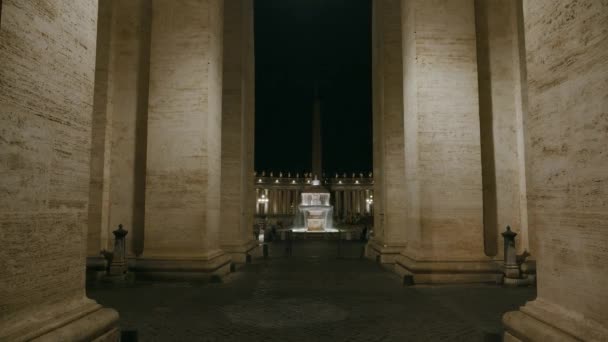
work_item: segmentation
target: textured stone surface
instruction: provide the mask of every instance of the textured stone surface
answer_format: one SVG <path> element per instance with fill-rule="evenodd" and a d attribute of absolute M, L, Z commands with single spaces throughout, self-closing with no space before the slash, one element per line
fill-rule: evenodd
<path fill-rule="evenodd" d="M 503 249 L 502 233 L 508 224 L 518 234 L 517 241 L 519 250 L 531 251 L 529 239 L 527 219 L 523 117 L 526 97 L 522 95 L 522 76 L 526 76 L 522 69 L 520 58 L 525 55 L 520 24 L 521 20 L 521 2 L 508 0 L 477 0 L 475 4 L 476 16 L 480 112 L 483 183 L 483 195 L 485 251 L 487 255 L 502 259 Z"/>
<path fill-rule="evenodd" d="M 608 4 L 604 1 L 534 1 L 524 1 L 529 101 L 529 114 L 526 122 L 529 205 L 530 226 L 537 238 L 538 278 L 539 299 L 523 308 L 523 312 L 584 340 L 608 340 L 608 273 L 605 268 L 608 261 L 608 153 L 608 96 Z"/>
<path fill-rule="evenodd" d="M 146 140 L 148 95 L 149 46 L 151 4 L 147 1 L 119 1 L 105 0 L 100 2 L 100 10 L 98 30 L 98 47 L 94 105 L 93 138 L 91 170 L 91 190 L 89 212 L 88 256 L 98 256 L 100 249 L 112 249 L 112 231 L 121 223 L 130 232 L 127 236 L 127 254 L 141 253 L 143 242 L 144 194 L 146 152 Z"/>
<path fill-rule="evenodd" d="M 221 217 L 220 238 L 222 249 L 233 256 L 233 261 L 241 263 L 246 260 L 246 252 L 257 244 L 253 240 L 253 218 L 256 199 L 252 178 L 254 171 L 254 87 L 253 2 L 248 0 L 226 0 L 224 4 L 224 48 L 222 110 L 222 134 Z"/>
<path fill-rule="evenodd" d="M 476 39 L 473 0 L 450 1 L 440 0 L 428 1 L 412 0 L 402 2 L 402 11 L 404 74 L 405 170 L 407 198 L 407 218 L 404 223 L 407 233 L 407 248 L 403 253 L 405 258 L 417 261 L 452 261 L 485 262 L 482 217 L 482 197 Z"/>
<path fill-rule="evenodd" d="M 401 0 L 396 0 L 373 1 L 373 29 L 373 61 L 374 145 L 374 242 L 370 247 L 382 255 L 382 247 L 404 246 L 405 241 L 406 195 L 404 161 L 403 87 L 401 16 Z"/>
<path fill-rule="evenodd" d="M 488 341 L 487 336 L 500 338 L 502 330 L 500 318 L 502 313 L 515 307 L 534 297 L 533 288 L 513 289 L 485 286 L 455 287 L 402 287 L 395 274 L 386 271 L 369 260 L 359 258 L 362 243 L 342 243 L 343 259 L 336 259 L 335 241 L 296 241 L 293 258 L 283 258 L 281 244 L 271 244 L 269 260 L 259 260 L 224 279 L 224 283 L 203 285 L 188 283 L 139 283 L 132 287 L 114 288 L 90 288 L 88 294 L 102 303 L 119 307 L 122 319 L 121 325 L 124 330 L 137 330 L 140 340 L 147 341 L 468 341 Z"/>
<path fill-rule="evenodd" d="M 219 250 L 221 150 L 221 122 L 223 2 L 216 0 L 174 2 L 167 0 L 154 1 L 152 8 L 150 76 L 146 183 L 146 201 L 144 257 L 195 258 L 206 260 L 221 254 Z"/>
<path fill-rule="evenodd" d="M 97 1 L 6 1 L 2 2 L 2 25 L 0 31 L 0 165 L 0 315 L 0 340 L 19 340 L 38 336 L 98 309 L 98 305 L 86 298 L 84 292 L 84 271 L 89 183 L 89 170 L 97 14 Z"/>

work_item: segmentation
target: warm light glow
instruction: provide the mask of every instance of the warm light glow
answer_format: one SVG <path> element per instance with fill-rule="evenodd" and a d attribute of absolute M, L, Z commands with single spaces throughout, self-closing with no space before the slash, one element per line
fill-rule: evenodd
<path fill-rule="evenodd" d="M 257 199 L 258 203 L 264 203 L 262 204 L 268 203 L 269 199 L 267 198 L 265 194 L 262 194 L 260 198 Z"/>

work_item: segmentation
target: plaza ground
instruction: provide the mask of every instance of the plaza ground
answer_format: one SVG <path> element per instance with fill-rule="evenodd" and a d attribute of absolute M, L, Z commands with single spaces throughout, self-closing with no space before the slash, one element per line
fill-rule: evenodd
<path fill-rule="evenodd" d="M 219 283 L 169 282 L 138 282 L 128 285 L 89 285 L 88 295 L 103 305 L 117 309 L 120 314 L 120 323 L 122 331 L 136 331 L 139 341 L 500 341 L 503 331 L 501 319 L 503 313 L 516 309 L 535 297 L 535 288 L 506 288 L 496 285 L 420 286 L 404 287 L 399 277 L 369 260 L 360 257 L 363 243 L 357 242 L 319 241 L 295 241 L 292 256 L 286 258 L 283 243 L 277 242 L 269 245 L 269 258 L 254 257 L 252 263 L 227 276 Z"/>

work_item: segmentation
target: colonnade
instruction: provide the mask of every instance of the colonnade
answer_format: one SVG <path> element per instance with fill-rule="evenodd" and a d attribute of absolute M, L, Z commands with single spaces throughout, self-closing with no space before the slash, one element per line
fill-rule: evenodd
<path fill-rule="evenodd" d="M 257 200 L 256 204 L 256 215 L 294 215 L 300 202 L 301 189 L 283 188 L 258 188 L 256 191 L 256 196 Z"/>
<path fill-rule="evenodd" d="M 572 0 L 484 1 L 374 0 L 374 127 L 375 170 L 378 203 L 371 249 L 393 263 L 397 272 L 419 283 L 490 281 L 501 275 L 497 230 L 509 221 L 522 238 L 518 245 L 538 259 L 538 298 L 504 317 L 506 341 L 581 340 L 608 340 L 608 297 L 606 207 L 606 127 L 608 41 L 603 30 L 608 20 L 608 6 L 600 0 Z M 109 230 L 123 222 L 131 222 L 134 230 L 127 248 L 138 272 L 192 276 L 228 273 L 231 258 L 224 253 L 220 235 L 231 229 L 239 239 L 248 219 L 223 226 L 221 196 L 233 189 L 234 180 L 221 187 L 224 169 L 242 168 L 232 179 L 245 183 L 251 169 L 250 154 L 245 148 L 253 125 L 223 126 L 222 94 L 226 91 L 245 91 L 232 82 L 224 89 L 225 74 L 240 70 L 239 62 L 222 63 L 238 46 L 224 50 L 226 40 L 246 38 L 224 33 L 224 3 L 229 0 L 132 1 L 90 1 L 74 2 L 41 0 L 37 2 L 0 1 L 2 25 L 0 31 L 0 81 L 1 124 L 7 138 L 0 143 L 7 152 L 0 155 L 6 196 L 2 197 L 0 260 L 9 260 L 9 267 L 0 268 L 0 288 L 5 289 L 0 316 L 0 340 L 118 340 L 117 313 L 87 299 L 84 287 L 85 271 L 83 253 L 88 240 L 89 257 L 110 246 Z M 270 186 L 268 207 L 273 213 L 288 212 L 299 194 Z M 339 210 L 361 208 L 361 194 L 346 192 L 336 195 Z M 225 6 L 246 33 L 251 22 L 238 20 L 239 13 L 253 15 L 245 0 L 235 0 L 239 6 Z M 222 137 L 231 132 L 243 137 L 234 144 L 222 144 Z M 228 212 L 232 217 L 250 215 L 237 205 Z M 226 153 L 235 153 L 234 163 L 221 164 Z M 246 112 L 235 111 L 233 119 L 250 118 Z M 244 107 L 251 106 L 251 98 L 238 100 Z"/>
<path fill-rule="evenodd" d="M 372 213 L 373 207 L 372 203 L 373 199 L 373 190 L 369 189 L 345 189 L 341 190 L 337 190 L 333 191 L 332 195 L 334 206 L 334 215 L 338 217 L 345 217 L 358 214 L 362 216 Z"/>

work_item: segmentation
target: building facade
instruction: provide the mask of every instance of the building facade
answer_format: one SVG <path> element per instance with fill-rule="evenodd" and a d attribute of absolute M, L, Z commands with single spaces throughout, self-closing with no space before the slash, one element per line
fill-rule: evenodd
<path fill-rule="evenodd" d="M 256 173 L 254 180 L 256 196 L 255 207 L 255 213 L 258 218 L 265 217 L 275 221 L 280 221 L 286 225 L 290 225 L 298 209 L 301 199 L 301 194 L 304 189 L 311 184 L 314 179 L 313 173 L 299 174 L 266 172 Z M 371 172 L 366 175 L 362 173 L 338 174 L 331 178 L 324 178 L 321 182 L 324 187 L 328 189 L 331 195 L 330 202 L 334 208 L 333 214 L 335 222 L 349 223 L 355 221 L 357 217 L 369 216 L 373 215 L 373 192 L 374 183 L 373 176 Z"/>

